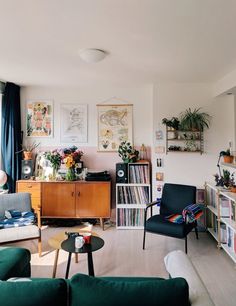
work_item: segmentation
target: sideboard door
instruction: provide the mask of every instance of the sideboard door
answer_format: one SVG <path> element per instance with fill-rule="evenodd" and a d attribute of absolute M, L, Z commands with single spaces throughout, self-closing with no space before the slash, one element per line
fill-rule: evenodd
<path fill-rule="evenodd" d="M 110 205 L 111 201 L 110 182 L 82 182 L 76 184 L 76 217 L 83 218 L 110 218 Z"/>
<path fill-rule="evenodd" d="M 68 217 L 75 217 L 75 183 L 69 183 L 61 182 L 63 183 L 55 182 L 56 183 L 51 182 L 47 182 L 42 184 L 42 217 L 59 217 L 63 218 Z"/>

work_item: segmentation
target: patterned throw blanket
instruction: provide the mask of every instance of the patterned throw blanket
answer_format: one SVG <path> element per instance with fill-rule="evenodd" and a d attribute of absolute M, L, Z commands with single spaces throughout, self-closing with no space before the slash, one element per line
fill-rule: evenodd
<path fill-rule="evenodd" d="M 4 228 L 8 228 L 24 226 L 33 224 L 35 221 L 35 216 L 33 212 L 22 212 L 14 210 L 9 210 L 5 211 L 5 219 L 0 221 L 0 229 Z"/>
<path fill-rule="evenodd" d="M 166 219 L 167 220 L 174 223 L 181 224 L 185 222 L 187 223 L 191 223 L 195 221 L 200 218 L 203 214 L 203 209 L 202 211 L 201 205 L 197 204 L 190 204 L 183 209 L 182 214 L 183 215 L 177 214 L 173 214 L 165 217 Z"/>

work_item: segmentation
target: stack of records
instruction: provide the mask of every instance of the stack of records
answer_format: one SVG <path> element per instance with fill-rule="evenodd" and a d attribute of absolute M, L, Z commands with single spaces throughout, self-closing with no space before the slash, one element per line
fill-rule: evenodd
<path fill-rule="evenodd" d="M 111 179 L 111 177 L 108 171 L 98 171 L 90 170 L 92 171 L 88 171 L 85 178 L 86 181 L 110 181 Z"/>

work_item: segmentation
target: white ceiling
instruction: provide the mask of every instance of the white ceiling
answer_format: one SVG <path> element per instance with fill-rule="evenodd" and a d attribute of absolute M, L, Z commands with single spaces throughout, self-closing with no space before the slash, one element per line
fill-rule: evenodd
<path fill-rule="evenodd" d="M 94 84 L 140 84 L 158 82 L 214 82 L 236 68 L 236 0 L 230 0 L 60 0 L 0 0 L 0 25 L 1 31 L 0 54 L 0 79 L 17 83 L 21 85 L 63 85 L 84 86 Z M 108 57 L 96 64 L 88 64 L 82 61 L 78 55 L 79 50 L 85 48 L 98 48 L 103 49 L 109 53 Z"/>

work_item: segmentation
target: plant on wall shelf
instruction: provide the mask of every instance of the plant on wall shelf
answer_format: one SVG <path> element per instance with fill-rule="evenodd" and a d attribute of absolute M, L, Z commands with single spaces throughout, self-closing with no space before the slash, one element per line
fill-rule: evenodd
<path fill-rule="evenodd" d="M 136 162 L 138 159 L 139 151 L 135 150 L 131 145 L 130 142 L 123 141 L 125 142 L 121 142 L 120 146 L 119 144 L 118 153 L 119 155 L 122 159 L 124 163 Z"/>
<path fill-rule="evenodd" d="M 188 108 L 188 109 L 181 113 L 180 122 L 180 129 L 184 131 L 203 131 L 205 127 L 206 128 L 209 128 L 211 116 L 208 113 L 204 112 L 200 112 L 201 108 L 195 108 L 192 112 L 191 108 Z"/>
<path fill-rule="evenodd" d="M 171 119 L 163 118 L 162 120 L 162 124 L 164 124 L 168 127 L 175 130 L 178 130 L 179 128 L 180 121 L 179 120 L 177 117 L 172 117 Z"/>

